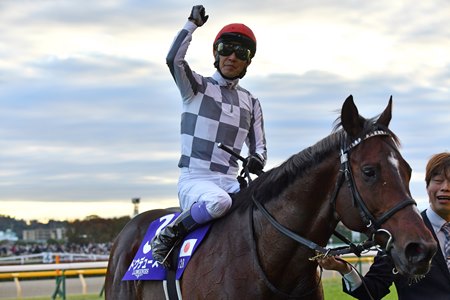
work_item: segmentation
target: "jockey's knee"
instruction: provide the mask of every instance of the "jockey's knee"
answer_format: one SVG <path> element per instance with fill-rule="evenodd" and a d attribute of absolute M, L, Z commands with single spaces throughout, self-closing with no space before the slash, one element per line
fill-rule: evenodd
<path fill-rule="evenodd" d="M 231 207 L 232 203 L 232 199 L 227 194 L 226 198 L 225 196 L 221 196 L 216 199 L 212 202 L 207 202 L 207 203 L 206 207 L 209 214 L 214 218 L 218 218 L 224 215 Z"/>

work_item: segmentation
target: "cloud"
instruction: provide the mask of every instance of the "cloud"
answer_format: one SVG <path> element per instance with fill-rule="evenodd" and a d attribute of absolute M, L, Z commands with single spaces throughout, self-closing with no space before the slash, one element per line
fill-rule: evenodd
<path fill-rule="evenodd" d="M 5 203 L 92 202 L 129 204 L 129 199 L 138 196 L 155 206 L 171 203 L 176 206 L 176 183 L 178 175 L 180 96 L 165 63 L 165 57 L 175 33 L 182 27 L 190 12 L 191 4 L 174 1 L 127 1 L 110 0 L 106 1 L 0 1 L 0 28 L 8 28 L 0 32 L 0 156 L 0 202 Z M 315 1 L 279 1 L 276 5 L 271 1 L 206 1 L 204 5 L 210 17 L 207 24 L 196 31 L 186 59 L 199 74 L 208 75 L 213 73 L 212 40 L 223 24 L 240 21 L 253 27 L 258 40 L 258 52 L 241 84 L 259 98 L 263 106 L 269 150 L 268 168 L 275 167 L 287 158 L 329 134 L 345 98 L 352 93 L 361 115 L 372 118 L 383 111 L 390 96 L 394 99 L 393 118 L 390 126 L 399 136 L 403 144 L 402 153 L 414 169 L 411 191 L 426 206 L 426 195 L 421 177 L 427 160 L 433 153 L 449 150 L 450 135 L 448 131 L 450 106 L 448 95 L 450 59 L 447 54 L 450 50 L 449 4 L 445 1 L 422 2 L 411 5 L 405 1 L 393 3 L 387 1 L 365 2 L 355 7 L 354 1 Z"/>

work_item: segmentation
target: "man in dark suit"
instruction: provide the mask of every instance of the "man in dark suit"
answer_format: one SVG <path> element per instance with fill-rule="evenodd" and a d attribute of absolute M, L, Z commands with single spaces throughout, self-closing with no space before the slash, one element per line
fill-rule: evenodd
<path fill-rule="evenodd" d="M 319 264 L 325 269 L 339 271 L 343 276 L 343 288 L 344 292 L 358 299 L 381 299 L 390 292 L 389 288 L 393 282 L 396 287 L 399 300 L 431 299 L 436 300 L 450 300 L 450 232 L 447 235 L 445 227 L 449 226 L 450 231 L 450 151 L 433 155 L 427 165 L 425 178 L 430 207 L 421 213 L 425 223 L 439 244 L 439 248 L 432 260 L 430 271 L 426 276 L 417 282 L 411 282 L 402 275 L 393 273 L 394 264 L 388 256 L 377 255 L 367 274 L 362 279 L 349 265 L 339 258 L 330 257 L 320 260 Z"/>

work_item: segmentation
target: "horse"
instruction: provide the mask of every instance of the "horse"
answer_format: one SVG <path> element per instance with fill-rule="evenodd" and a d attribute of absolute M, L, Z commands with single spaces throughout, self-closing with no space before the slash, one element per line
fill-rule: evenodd
<path fill-rule="evenodd" d="M 233 205 L 227 215 L 214 221 L 206 239 L 192 257 L 180 281 L 180 286 L 183 299 L 323 299 L 324 295 L 321 281 L 321 271 L 316 261 L 311 258 L 316 256 L 317 250 L 300 243 L 288 234 L 282 234 L 280 227 L 315 245 L 320 249 L 324 249 L 338 223 L 342 222 L 348 229 L 365 234 L 391 257 L 399 273 L 410 277 L 426 274 L 437 246 L 429 230 L 425 227 L 409 189 L 412 169 L 399 152 L 400 144 L 398 137 L 388 128 L 392 114 L 392 96 L 383 112 L 376 117 L 367 119 L 360 115 L 351 95 L 343 102 L 341 112 L 330 135 L 291 157 L 278 166 L 260 175 L 233 196 Z M 152 221 L 175 210 L 158 209 L 144 212 L 131 220 L 118 235 L 111 250 L 105 281 L 105 299 L 165 299 L 161 281 L 121 281 L 139 247 L 147 228 Z"/>

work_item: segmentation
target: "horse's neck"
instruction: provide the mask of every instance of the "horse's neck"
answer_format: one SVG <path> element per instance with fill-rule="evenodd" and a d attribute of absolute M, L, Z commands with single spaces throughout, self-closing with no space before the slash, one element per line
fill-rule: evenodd
<path fill-rule="evenodd" d="M 330 158 L 321 163 L 302 176 L 300 176 L 281 193 L 278 197 L 267 203 L 267 207 L 279 222 L 299 233 L 305 236 L 312 236 L 318 238 L 322 232 L 330 233 L 330 222 L 337 222 L 333 217 L 333 211 L 330 202 L 336 187 L 336 183 L 339 171 L 339 167 L 335 161 Z M 326 242 L 329 236 L 324 238 Z"/>
<path fill-rule="evenodd" d="M 279 223 L 295 232 L 302 237 L 322 246 L 325 246 L 338 221 L 333 216 L 333 211 L 330 201 L 335 188 L 339 168 L 337 160 L 329 158 L 302 176 L 300 176 L 278 196 L 264 205 Z M 311 275 L 310 280 L 315 276 L 315 265 L 308 261 L 308 257 L 314 255 L 314 252 L 305 246 L 301 246 L 296 242 L 280 233 L 260 214 L 255 214 L 255 230 L 257 235 L 258 251 L 262 260 L 262 264 L 266 270 L 270 270 L 274 277 L 280 276 L 280 281 L 286 284 L 288 279 L 282 277 L 288 276 L 290 279 L 298 277 L 292 276 L 291 272 L 306 272 Z"/>

